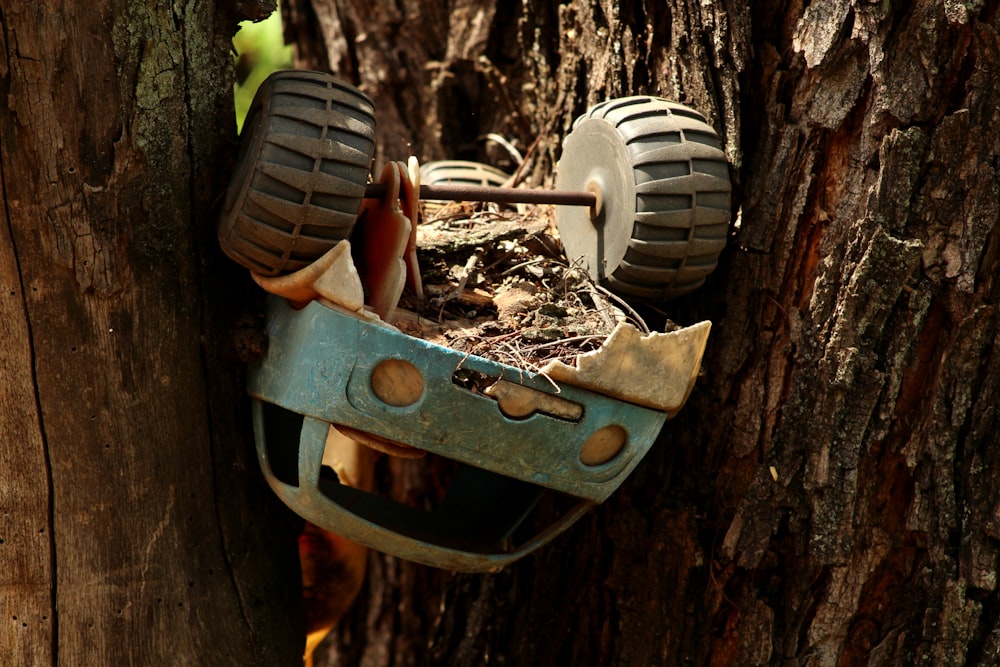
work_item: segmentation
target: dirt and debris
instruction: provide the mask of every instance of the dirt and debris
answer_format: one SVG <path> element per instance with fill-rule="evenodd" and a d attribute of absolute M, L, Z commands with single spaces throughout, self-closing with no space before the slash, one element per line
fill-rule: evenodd
<path fill-rule="evenodd" d="M 454 349 L 522 368 L 535 369 L 554 359 L 567 360 L 600 347 L 619 322 L 628 321 L 645 333 L 650 329 L 629 306 L 590 279 L 585 271 L 571 266 L 563 255 L 554 224 L 554 206 L 525 206 L 522 213 L 495 205 L 479 206 L 459 201 L 434 209 L 433 216 L 418 226 L 417 249 L 426 296 L 422 303 L 405 292 L 394 323 L 405 333 Z"/>

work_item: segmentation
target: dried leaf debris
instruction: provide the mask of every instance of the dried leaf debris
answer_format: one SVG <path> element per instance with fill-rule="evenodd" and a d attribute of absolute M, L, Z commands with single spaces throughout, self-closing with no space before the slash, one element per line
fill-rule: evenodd
<path fill-rule="evenodd" d="M 417 247 L 426 297 L 422 304 L 410 295 L 404 295 L 396 325 L 406 333 L 455 349 L 534 371 L 551 360 L 571 360 L 580 354 L 598 349 L 619 322 L 628 321 L 646 333 L 649 327 L 629 307 L 590 279 L 586 272 L 570 265 L 562 253 L 554 223 L 553 206 L 526 206 L 522 214 L 510 208 L 481 207 L 459 201 L 425 211 L 428 219 L 418 227 Z"/>

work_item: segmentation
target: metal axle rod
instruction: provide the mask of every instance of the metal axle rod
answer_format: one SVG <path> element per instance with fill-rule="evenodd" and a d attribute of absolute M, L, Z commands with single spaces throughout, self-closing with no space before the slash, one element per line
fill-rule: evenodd
<path fill-rule="evenodd" d="M 441 184 L 437 185 L 420 185 L 419 199 L 507 203 L 546 204 L 592 207 L 597 204 L 597 197 L 593 192 L 492 187 L 456 184 Z M 378 199 L 385 198 L 387 190 L 386 185 L 381 183 L 371 183 L 366 185 L 364 197 Z"/>

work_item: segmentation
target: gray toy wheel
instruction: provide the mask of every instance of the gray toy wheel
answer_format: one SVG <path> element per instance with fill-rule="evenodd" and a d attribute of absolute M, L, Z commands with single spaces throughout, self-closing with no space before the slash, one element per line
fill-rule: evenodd
<path fill-rule="evenodd" d="M 421 183 L 431 185 L 451 183 L 491 187 L 500 187 L 504 185 L 510 176 L 500 170 L 488 165 L 476 162 L 459 160 L 442 160 L 429 162 L 420 166 Z"/>
<path fill-rule="evenodd" d="M 471 161 L 455 160 L 442 160 L 430 162 L 420 165 L 420 179 L 422 185 L 443 185 L 448 184 L 467 185 L 487 187 L 501 187 L 509 180 L 509 175 L 500 170 L 489 165 Z M 447 201 L 424 199 L 424 211 L 427 218 L 432 218 L 446 205 Z"/>
<path fill-rule="evenodd" d="M 217 232 L 225 254 L 245 267 L 262 275 L 271 276 L 296 270 L 311 263 L 351 233 L 361 204 L 375 148 L 374 103 L 357 89 L 325 73 L 294 70 L 273 73 L 258 89 L 244 125 L 240 149 Z"/>
<path fill-rule="evenodd" d="M 607 101 L 597 105 L 576 120 L 565 141 L 557 170 L 557 190 L 582 190 L 597 193 L 597 208 L 557 207 L 556 221 L 568 259 L 586 269 L 593 279 L 604 282 L 620 296 L 660 301 L 683 295 L 699 287 L 716 266 L 729 229 L 731 187 L 728 164 L 718 136 L 700 113 L 682 105 L 654 97 L 638 96 Z"/>

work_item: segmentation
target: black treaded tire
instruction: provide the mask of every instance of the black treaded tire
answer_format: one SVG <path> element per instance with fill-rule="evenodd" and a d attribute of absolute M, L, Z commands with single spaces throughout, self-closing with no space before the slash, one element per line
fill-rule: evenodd
<path fill-rule="evenodd" d="M 655 302 L 681 296 L 699 287 L 717 265 L 719 255 L 725 246 L 731 214 L 731 187 L 728 163 L 718 136 L 702 115 L 683 105 L 656 97 L 638 96 L 600 102 L 577 120 L 565 141 L 557 169 L 556 188 L 560 190 L 590 190 L 599 193 L 600 207 L 596 215 L 581 207 L 557 207 L 556 222 L 569 260 L 582 265 L 592 276 L 623 297 Z"/>
<path fill-rule="evenodd" d="M 217 232 L 224 252 L 235 261 L 260 275 L 273 276 L 305 267 L 351 234 L 361 205 L 375 149 L 374 103 L 357 89 L 326 73 L 287 69 L 270 75 L 259 87 L 244 124 L 240 147 Z"/>

